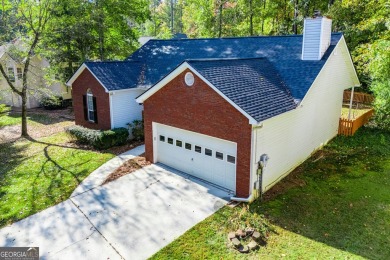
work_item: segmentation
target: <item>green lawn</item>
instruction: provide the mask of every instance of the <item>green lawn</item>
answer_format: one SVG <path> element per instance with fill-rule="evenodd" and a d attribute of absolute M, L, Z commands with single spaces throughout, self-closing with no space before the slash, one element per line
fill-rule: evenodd
<path fill-rule="evenodd" d="M 93 151 L 65 147 L 60 144 L 68 142 L 68 138 L 63 132 L 49 137 L 41 138 L 35 141 L 30 141 L 24 140 L 6 144 L 0 144 L 0 227 L 19 220 L 56 204 L 68 198 L 81 181 L 102 164 L 113 157 L 115 155 L 108 153 L 101 153 Z"/>
<path fill-rule="evenodd" d="M 12 125 L 16 125 L 21 123 L 21 117 L 18 116 L 14 116 L 6 115 L 4 116 L 0 116 L 0 127 Z"/>
<path fill-rule="evenodd" d="M 289 188 L 264 202 L 253 202 L 249 207 L 223 208 L 196 226 L 152 257 L 154 259 L 277 259 L 281 258 L 292 259 L 390 259 L 390 133 L 362 127 L 353 137 L 337 137 L 321 151 L 314 155 L 278 186 Z M 258 225 L 269 222 L 275 231 L 270 233 L 267 246 L 246 255 L 241 255 L 229 247 L 227 241 L 227 232 L 244 225 Z M 260 214 L 265 214 L 265 219 L 260 218 Z M 304 185 L 291 185 L 295 182 Z"/>
<path fill-rule="evenodd" d="M 46 114 L 38 113 L 29 113 L 27 118 L 28 122 L 28 124 L 37 125 L 37 126 L 42 125 L 47 125 L 59 122 L 61 120 L 60 119 Z M 0 127 L 14 125 L 21 124 L 21 115 L 19 114 L 14 114 L 16 113 L 7 115 L 0 117 Z"/>

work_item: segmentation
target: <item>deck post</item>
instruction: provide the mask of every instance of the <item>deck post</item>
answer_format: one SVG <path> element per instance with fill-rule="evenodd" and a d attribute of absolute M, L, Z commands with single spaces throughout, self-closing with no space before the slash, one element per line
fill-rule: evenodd
<path fill-rule="evenodd" d="M 353 101 L 354 91 L 355 86 L 353 86 L 352 89 L 350 99 L 349 109 L 348 116 L 348 120 L 350 120 L 351 113 Z"/>

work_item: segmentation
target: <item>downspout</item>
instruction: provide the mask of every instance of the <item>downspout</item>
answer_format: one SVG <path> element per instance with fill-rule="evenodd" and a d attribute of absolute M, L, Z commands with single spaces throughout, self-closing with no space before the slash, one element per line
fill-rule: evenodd
<path fill-rule="evenodd" d="M 256 171 L 256 173 L 258 177 L 257 181 L 255 183 L 253 191 L 247 198 L 237 197 L 231 197 L 231 200 L 241 202 L 245 202 L 249 203 L 256 199 L 260 197 L 262 200 L 262 195 L 263 191 L 262 188 L 263 176 L 263 172 L 264 168 L 266 165 L 269 158 L 270 157 L 266 154 L 262 154 L 259 159 L 258 164 L 257 162 L 258 167 Z M 261 129 L 262 125 L 261 123 L 260 127 Z"/>
<path fill-rule="evenodd" d="M 245 198 L 237 197 L 231 197 L 230 199 L 234 201 L 241 202 L 246 202 L 248 203 L 253 201 L 254 197 L 254 193 L 252 192 L 249 197 Z"/>
<path fill-rule="evenodd" d="M 231 200 L 239 202 L 244 202 L 249 203 L 258 198 L 262 199 L 262 193 L 263 195 L 262 189 L 262 185 L 263 169 L 264 167 L 261 161 L 258 162 L 258 167 L 256 171 L 258 178 L 256 182 L 255 181 L 255 186 L 254 191 L 258 191 L 256 192 L 252 192 L 247 198 L 237 197 L 231 197 Z"/>
<path fill-rule="evenodd" d="M 250 196 L 246 198 L 238 197 L 231 197 L 230 199 L 233 201 L 249 203 L 253 201 L 255 197 L 254 194 L 253 190 L 250 195 L 248 195 Z M 254 148 L 252 147 L 251 153 L 254 154 L 257 149 L 256 150 L 257 144 L 257 142 L 255 142 L 255 146 Z M 256 134 L 255 130 L 254 133 Z M 253 138 L 256 139 L 256 138 L 257 137 Z M 251 156 L 253 156 L 252 154 Z"/>

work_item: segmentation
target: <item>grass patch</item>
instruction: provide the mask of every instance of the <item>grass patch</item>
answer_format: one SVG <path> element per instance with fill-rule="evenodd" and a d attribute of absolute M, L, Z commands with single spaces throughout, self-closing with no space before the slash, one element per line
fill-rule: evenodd
<path fill-rule="evenodd" d="M 14 125 L 21 124 L 21 117 L 15 116 L 5 115 L 0 117 L 0 127 Z"/>
<path fill-rule="evenodd" d="M 60 122 L 67 120 L 66 119 L 62 119 L 55 115 L 50 115 L 49 111 L 47 114 L 43 113 L 39 113 L 29 112 L 27 117 L 28 123 L 34 126 L 44 126 L 54 124 Z M 15 125 L 21 124 L 21 114 L 12 112 L 10 114 L 6 115 L 0 117 L 0 127 Z M 63 113 L 66 113 L 65 109 Z"/>
<path fill-rule="evenodd" d="M 354 119 L 359 117 L 371 109 L 372 108 L 363 108 L 361 109 L 351 109 L 351 119 Z M 342 118 L 348 119 L 349 110 L 350 109 L 346 107 L 342 107 L 341 115 L 341 119 Z"/>
<path fill-rule="evenodd" d="M 26 140 L 5 144 L 0 144 L 0 227 L 19 220 L 56 204 L 68 198 L 81 181 L 102 164 L 115 156 L 112 154 L 66 147 L 62 145 L 68 141 L 68 136 L 64 133 L 60 133 L 52 136 L 30 141 Z"/>
<path fill-rule="evenodd" d="M 264 214 L 266 219 L 274 229 L 269 238 L 267 246 L 247 255 L 241 255 L 227 245 L 227 232 L 232 230 L 232 221 L 240 215 L 242 224 L 248 222 L 248 214 L 239 214 L 246 208 L 239 207 L 232 209 L 225 207 L 213 215 L 197 225 L 152 257 L 154 259 L 278 259 L 284 257 L 288 259 L 390 259 L 389 235 L 390 227 L 390 133 L 378 130 L 366 128 L 362 128 L 352 137 L 337 137 L 330 144 L 309 159 L 293 173 L 297 179 L 301 180 L 306 185 L 297 185 L 267 201 L 251 203 L 247 210 L 252 214 L 251 219 L 256 213 L 259 222 L 263 221 L 260 216 Z M 287 177 L 283 182 L 289 181 Z"/>

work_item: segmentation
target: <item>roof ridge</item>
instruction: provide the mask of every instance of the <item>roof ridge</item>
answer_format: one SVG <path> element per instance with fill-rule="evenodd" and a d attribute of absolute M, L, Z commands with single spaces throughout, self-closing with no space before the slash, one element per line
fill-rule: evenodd
<path fill-rule="evenodd" d="M 140 63 L 143 61 L 137 60 L 118 60 L 116 61 L 86 61 L 83 63 L 132 63 L 137 62 L 135 63 Z"/>
<path fill-rule="evenodd" d="M 184 61 L 188 62 L 195 61 L 230 61 L 247 60 L 264 60 L 262 59 L 269 60 L 265 57 L 245 57 L 243 58 L 210 58 L 192 59 L 185 59 Z"/>
<path fill-rule="evenodd" d="M 292 34 L 288 35 L 267 35 L 247 36 L 233 36 L 229 37 L 211 38 L 213 37 L 205 38 L 185 38 L 173 39 L 175 38 L 169 39 L 150 39 L 145 45 L 149 42 L 156 41 L 188 41 L 207 40 L 215 40 L 234 39 L 253 38 L 268 38 L 287 37 L 301 37 L 304 35 L 302 34 Z M 331 35 L 343 34 L 343 32 L 332 32 Z"/>

